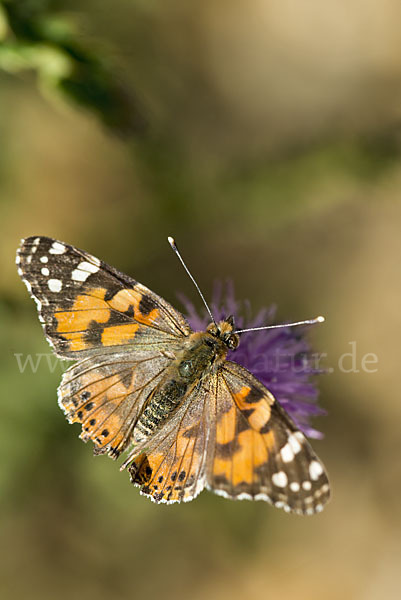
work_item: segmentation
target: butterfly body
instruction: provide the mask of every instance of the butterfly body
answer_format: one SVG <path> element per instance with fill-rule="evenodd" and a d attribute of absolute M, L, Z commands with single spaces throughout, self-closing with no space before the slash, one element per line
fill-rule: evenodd
<path fill-rule="evenodd" d="M 188 336 L 171 365 L 166 369 L 163 381 L 148 397 L 144 408 L 133 431 L 133 439 L 136 443 L 141 442 L 154 433 L 173 413 L 184 400 L 186 396 L 192 394 L 196 387 L 202 385 L 202 382 L 216 372 L 225 359 L 232 343 L 232 338 L 238 337 L 232 333 L 234 325 L 228 321 L 223 321 L 217 326 L 212 323 L 205 332 L 194 332 Z M 235 345 L 239 344 L 235 341 Z"/>
<path fill-rule="evenodd" d="M 121 468 L 128 468 L 132 482 L 154 501 L 167 503 L 193 500 L 205 487 L 230 499 L 263 500 L 297 514 L 311 514 L 321 511 L 330 494 L 326 472 L 305 437 L 266 387 L 244 367 L 227 359 L 227 352 L 238 347 L 239 337 L 235 332 L 233 317 L 211 324 L 202 332 L 193 332 L 183 315 L 162 298 L 138 282 L 82 250 L 47 237 L 37 236 L 23 240 L 17 254 L 18 272 L 35 300 L 46 337 L 59 357 L 78 361 L 64 373 L 58 392 L 59 404 L 70 423 L 81 423 L 81 439 L 93 442 L 95 454 L 107 454 L 116 460 L 126 450 L 130 451 Z"/>

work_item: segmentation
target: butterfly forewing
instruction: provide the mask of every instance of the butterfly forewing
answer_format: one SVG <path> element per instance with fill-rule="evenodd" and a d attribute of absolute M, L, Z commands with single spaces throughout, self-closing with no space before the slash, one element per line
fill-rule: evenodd
<path fill-rule="evenodd" d="M 104 353 L 110 348 L 135 343 L 136 347 L 164 345 L 190 333 L 190 329 L 183 316 L 164 300 L 144 286 L 93 256 L 74 247 L 46 237 L 31 237 L 22 241 L 17 256 L 18 270 L 38 306 L 39 316 L 44 326 L 46 336 L 59 356 L 66 358 L 80 358 L 98 351 Z"/>

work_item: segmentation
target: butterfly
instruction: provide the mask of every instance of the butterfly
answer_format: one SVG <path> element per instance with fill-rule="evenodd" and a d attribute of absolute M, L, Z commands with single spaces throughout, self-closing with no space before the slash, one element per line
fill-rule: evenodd
<path fill-rule="evenodd" d="M 264 500 L 288 512 L 311 514 L 321 511 L 330 494 L 328 479 L 324 468 L 305 437 L 267 388 L 244 367 L 226 359 L 227 353 L 238 346 L 241 332 L 236 331 L 233 315 L 217 323 L 211 314 L 211 322 L 205 331 L 194 332 L 182 314 L 148 288 L 84 251 L 51 238 L 38 236 L 23 239 L 17 253 L 18 272 L 36 303 L 45 334 L 58 357 L 78 361 L 65 371 L 58 392 L 58 401 L 69 422 L 82 424 L 81 440 L 94 442 L 94 454 L 107 454 L 116 460 L 124 451 L 129 452 L 121 468 L 128 469 L 131 481 L 155 502 L 168 503 L 192 500 L 205 488 L 229 499 Z M 173 240 L 169 238 L 170 243 L 204 299 L 181 257 Z"/>

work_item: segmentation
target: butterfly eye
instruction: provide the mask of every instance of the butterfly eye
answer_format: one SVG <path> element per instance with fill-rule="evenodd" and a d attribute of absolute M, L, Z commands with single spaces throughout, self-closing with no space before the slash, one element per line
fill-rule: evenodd
<path fill-rule="evenodd" d="M 220 331 L 215 323 L 210 323 L 206 329 L 206 331 L 215 337 L 218 337 L 220 333 Z"/>
<path fill-rule="evenodd" d="M 230 350 L 234 350 L 238 347 L 239 343 L 239 337 L 236 335 L 230 335 L 226 341 L 226 343 L 228 347 Z"/>
<path fill-rule="evenodd" d="M 185 361 L 181 362 L 178 368 L 179 372 L 182 377 L 188 377 L 192 375 L 193 373 L 193 368 L 192 361 Z"/>

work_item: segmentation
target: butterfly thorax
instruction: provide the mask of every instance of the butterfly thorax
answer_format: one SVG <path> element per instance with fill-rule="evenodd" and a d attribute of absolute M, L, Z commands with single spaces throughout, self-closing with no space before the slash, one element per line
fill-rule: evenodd
<path fill-rule="evenodd" d="M 233 333 L 233 320 L 221 321 L 217 326 L 213 323 L 209 325 L 206 331 L 193 333 L 189 336 L 166 371 L 162 381 L 150 395 L 145 402 L 145 406 L 134 428 L 133 435 L 135 442 L 141 442 L 161 427 L 164 423 L 196 387 L 204 385 L 204 380 L 217 370 L 226 357 L 229 350 L 238 346 L 238 336 Z"/>

